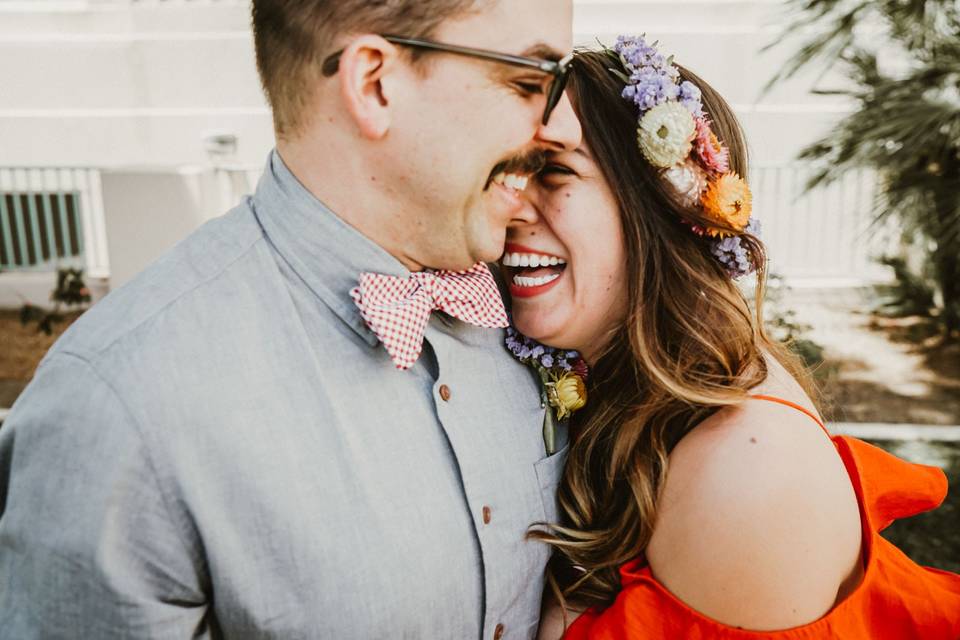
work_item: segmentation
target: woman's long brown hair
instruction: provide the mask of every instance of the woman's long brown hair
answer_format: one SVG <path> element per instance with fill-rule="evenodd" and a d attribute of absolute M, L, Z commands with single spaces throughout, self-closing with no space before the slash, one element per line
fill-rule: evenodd
<path fill-rule="evenodd" d="M 651 537 L 670 453 L 682 436 L 719 409 L 740 403 L 767 375 L 765 353 L 777 358 L 809 388 L 809 381 L 796 357 L 768 337 L 763 328 L 762 306 L 766 261 L 763 245 L 753 236 L 743 236 L 758 269 L 754 310 L 709 250 L 709 240 L 697 236 L 683 220 L 715 225 L 694 208 L 683 207 L 657 170 L 645 160 L 637 145 L 637 107 L 620 96 L 625 85 L 611 69 L 624 70 L 617 58 L 604 51 L 578 51 L 568 91 L 583 128 L 584 138 L 619 204 L 627 257 L 628 315 L 591 370 L 588 405 L 575 416 L 575 437 L 558 492 L 562 522 L 531 531 L 530 536 L 555 546 L 547 577 L 561 603 L 571 600 L 576 606 L 609 606 L 620 589 L 618 568 L 644 551 Z M 705 82 L 681 66 L 681 78 L 697 84 L 715 135 L 729 148 L 731 170 L 747 178 L 747 155 L 743 133 L 729 105 Z"/>

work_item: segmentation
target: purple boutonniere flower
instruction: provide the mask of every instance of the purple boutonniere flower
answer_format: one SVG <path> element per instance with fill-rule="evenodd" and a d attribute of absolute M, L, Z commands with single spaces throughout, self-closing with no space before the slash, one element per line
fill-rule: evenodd
<path fill-rule="evenodd" d="M 545 346 L 519 333 L 514 327 L 510 326 L 507 330 L 505 343 L 510 352 L 521 362 L 530 366 L 537 372 L 542 382 L 541 399 L 546 408 L 543 432 L 545 447 L 548 455 L 555 453 L 555 432 L 557 421 L 564 419 L 586 404 L 587 398 L 585 383 L 588 373 L 587 365 L 578 352 Z"/>

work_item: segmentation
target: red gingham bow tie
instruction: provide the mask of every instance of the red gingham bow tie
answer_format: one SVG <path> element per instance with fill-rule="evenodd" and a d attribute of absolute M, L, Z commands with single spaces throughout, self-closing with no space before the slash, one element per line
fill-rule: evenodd
<path fill-rule="evenodd" d="M 361 273 L 359 285 L 350 292 L 365 322 L 384 345 L 399 370 L 411 368 L 421 353 L 424 333 L 432 311 L 440 310 L 468 323 L 487 328 L 502 328 L 508 326 L 509 322 L 502 299 L 494 279 L 485 263 L 479 262 L 468 270 L 456 272 L 442 270 L 412 273 L 409 279 L 372 273 Z"/>

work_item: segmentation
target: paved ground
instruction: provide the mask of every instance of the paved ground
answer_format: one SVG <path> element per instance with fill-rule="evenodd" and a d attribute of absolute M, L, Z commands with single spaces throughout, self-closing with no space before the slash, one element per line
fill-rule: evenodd
<path fill-rule="evenodd" d="M 848 422 L 902 423 L 944 425 L 960 425 L 960 345 L 939 346 L 937 336 L 931 336 L 930 325 L 918 318 L 894 319 L 879 317 L 868 312 L 877 302 L 870 290 L 855 289 L 808 291 L 794 289 L 787 294 L 784 302 L 795 310 L 798 320 L 812 327 L 807 336 L 825 348 L 825 361 L 818 373 L 822 385 L 824 410 L 829 420 Z"/>

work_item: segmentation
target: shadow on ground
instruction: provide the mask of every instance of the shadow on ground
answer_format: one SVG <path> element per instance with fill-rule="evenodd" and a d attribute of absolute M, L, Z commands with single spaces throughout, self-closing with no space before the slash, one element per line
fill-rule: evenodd
<path fill-rule="evenodd" d="M 960 391 L 950 384 L 931 381 L 926 383 L 923 393 L 898 393 L 885 384 L 846 377 L 849 361 L 834 363 L 827 361 L 834 368 L 825 375 L 818 377 L 821 394 L 820 404 L 827 421 L 850 422 L 879 422 L 942 425 L 955 425 L 960 423 Z"/>
<path fill-rule="evenodd" d="M 824 415 L 830 421 L 901 423 L 947 425 L 960 425 L 960 344 L 943 342 L 933 319 L 921 317 L 891 318 L 863 311 L 867 304 L 862 298 L 852 294 L 848 297 L 826 296 L 807 300 L 802 306 L 811 329 L 810 338 L 823 347 L 822 361 L 813 365 L 821 393 L 821 405 Z"/>

